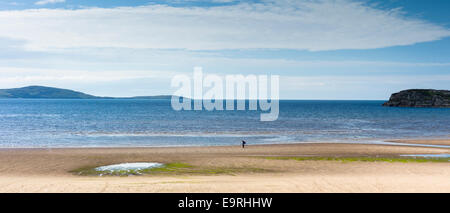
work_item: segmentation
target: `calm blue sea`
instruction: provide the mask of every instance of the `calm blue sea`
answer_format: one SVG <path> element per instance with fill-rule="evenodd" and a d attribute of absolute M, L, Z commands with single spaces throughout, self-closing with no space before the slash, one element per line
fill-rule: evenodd
<path fill-rule="evenodd" d="M 0 148 L 25 147 L 110 147 L 133 146 L 187 146 L 210 145 L 238 145 L 242 139 L 251 144 L 263 144 L 324 141 L 345 142 L 363 142 L 397 138 L 432 137 L 450 138 L 450 109 L 402 108 L 389 108 L 380 106 L 384 101 L 281 101 L 279 120 L 272 122 L 260 122 L 259 111 L 173 111 L 170 105 L 170 100 L 135 100 L 125 99 L 103 100 L 54 100 L 32 99 L 0 99 Z"/>

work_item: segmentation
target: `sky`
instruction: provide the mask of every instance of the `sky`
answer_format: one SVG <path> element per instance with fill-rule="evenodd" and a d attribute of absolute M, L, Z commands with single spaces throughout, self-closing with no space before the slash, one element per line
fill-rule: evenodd
<path fill-rule="evenodd" d="M 417 88 L 450 89 L 450 1 L 444 0 L 260 0 L 239 1 L 235 0 L 168 0 L 164 1 L 128 0 L 0 0 L 0 88 L 12 88 L 31 85 L 51 86 L 76 90 L 95 95 L 120 97 L 150 95 L 171 94 L 177 89 L 170 87 L 171 78 L 178 74 L 192 75 L 194 66 L 202 66 L 204 74 L 280 75 L 280 99 L 363 100 L 387 100 L 392 93 L 405 89 Z"/>

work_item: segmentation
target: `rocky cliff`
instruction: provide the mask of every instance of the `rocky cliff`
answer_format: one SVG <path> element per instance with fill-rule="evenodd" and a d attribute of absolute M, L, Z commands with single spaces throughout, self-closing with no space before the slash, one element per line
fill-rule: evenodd
<path fill-rule="evenodd" d="M 435 107 L 450 108 L 450 90 L 443 90 L 421 89 L 411 89 L 402 91 L 392 94 L 388 102 L 384 102 L 383 106 L 398 107 Z"/>

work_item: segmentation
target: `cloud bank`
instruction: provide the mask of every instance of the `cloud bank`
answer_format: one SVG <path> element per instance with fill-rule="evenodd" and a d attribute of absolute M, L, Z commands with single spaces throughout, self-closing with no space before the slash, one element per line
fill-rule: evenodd
<path fill-rule="evenodd" d="M 362 3 L 348 0 L 301 0 L 293 1 L 285 0 L 268 0 L 261 3 L 241 3 L 229 6 L 201 7 L 173 7 L 165 5 L 154 5 L 135 7 L 101 8 L 89 8 L 73 10 L 59 9 L 34 9 L 15 11 L 0 11 L 0 37 L 25 41 L 25 48 L 32 50 L 49 50 L 63 48 L 142 48 L 208 50 L 265 48 L 282 49 L 297 49 L 315 51 L 349 49 L 369 49 L 412 44 L 437 40 L 450 36 L 450 30 L 422 20 L 407 18 L 398 10 L 381 10 Z M 47 0 L 42 2 L 55 2 L 61 0 Z"/>

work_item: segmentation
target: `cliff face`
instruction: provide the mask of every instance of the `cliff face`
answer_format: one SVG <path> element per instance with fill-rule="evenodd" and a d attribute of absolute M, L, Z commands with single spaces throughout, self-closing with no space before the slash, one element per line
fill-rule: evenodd
<path fill-rule="evenodd" d="M 396 107 L 435 107 L 450 108 L 450 90 L 443 90 L 421 89 L 412 89 L 408 90 L 401 91 L 397 93 L 392 94 L 389 101 L 384 103 L 383 106 Z"/>

